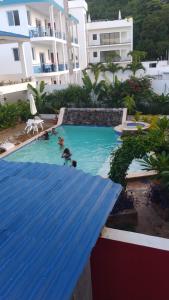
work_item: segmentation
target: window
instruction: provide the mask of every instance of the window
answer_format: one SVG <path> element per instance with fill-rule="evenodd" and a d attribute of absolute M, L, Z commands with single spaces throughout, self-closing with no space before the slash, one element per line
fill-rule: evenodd
<path fill-rule="evenodd" d="M 115 32 L 111 33 L 106 33 L 100 34 L 100 44 L 103 45 L 109 45 L 116 44 L 120 43 L 120 33 L 118 32 Z"/>
<path fill-rule="evenodd" d="M 112 44 L 116 44 L 120 43 L 120 33 L 118 32 L 112 32 L 114 33 L 110 33 L 110 38 L 109 43 Z"/>
<path fill-rule="evenodd" d="M 97 34 L 93 34 L 93 40 L 97 40 Z"/>
<path fill-rule="evenodd" d="M 110 61 L 110 60 L 116 62 L 120 60 L 121 59 L 120 56 L 120 50 L 114 50 L 110 51 L 101 51 L 100 54 L 100 62 L 104 63 Z"/>
<path fill-rule="evenodd" d="M 32 26 L 31 25 L 31 16 L 30 11 L 27 11 L 27 15 L 28 25 Z"/>
<path fill-rule="evenodd" d="M 19 61 L 20 60 L 19 55 L 19 49 L 17 48 L 13 48 L 13 51 L 14 61 Z"/>
<path fill-rule="evenodd" d="M 35 50 L 36 49 L 32 48 L 32 59 L 35 60 L 36 58 Z"/>
<path fill-rule="evenodd" d="M 96 57 L 98 56 L 97 53 L 98 52 L 93 52 L 93 57 L 97 58 Z"/>
<path fill-rule="evenodd" d="M 149 68 L 156 68 L 156 65 L 158 64 L 154 63 L 150 63 L 149 66 Z"/>
<path fill-rule="evenodd" d="M 8 18 L 8 22 L 9 26 L 19 26 L 20 24 L 19 14 L 18 10 L 13 10 L 15 11 L 8 11 L 7 14 Z"/>

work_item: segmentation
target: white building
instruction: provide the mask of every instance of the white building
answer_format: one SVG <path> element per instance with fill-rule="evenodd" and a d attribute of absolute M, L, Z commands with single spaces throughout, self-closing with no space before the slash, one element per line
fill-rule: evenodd
<path fill-rule="evenodd" d="M 119 19 L 112 21 L 91 21 L 89 15 L 87 26 L 87 31 L 88 53 L 88 63 L 97 63 L 102 62 L 102 63 L 106 62 L 107 58 L 112 55 L 113 51 L 119 56 L 116 58 L 114 58 L 114 61 L 125 64 L 131 62 L 131 57 L 127 54 L 133 50 L 133 19 L 131 18 L 125 19 L 121 19 L 121 15 L 119 12 Z"/>
<path fill-rule="evenodd" d="M 42 80 L 49 84 L 66 85 L 70 83 L 81 83 L 81 70 L 85 69 L 89 63 L 105 62 L 108 55 L 115 51 L 119 56 L 120 63 L 127 63 L 132 59 L 127 55 L 133 48 L 133 22 L 132 18 L 122 20 L 119 14 L 119 20 L 109 21 L 91 22 L 90 17 L 87 23 L 87 18 L 88 6 L 86 0 L 74 0 L 70 1 L 62 0 L 4 0 L 0 2 L 0 29 L 15 34 L 23 35 L 30 38 L 26 41 L 17 43 L 0 45 L 0 81 L 9 80 L 16 81 L 25 78 L 31 78 L 35 82 L 39 82 Z"/>
<path fill-rule="evenodd" d="M 8 102 L 12 102 L 19 99 L 27 99 L 27 87 L 28 83 L 31 83 L 35 88 L 35 82 L 29 81 L 31 80 L 30 78 L 19 80 L 21 81 L 16 81 L 16 77 L 11 80 L 11 78 L 5 78 L 3 77 L 3 82 L 0 82 L 0 103 L 3 104 L 5 99 L 8 99 Z M 26 65 L 25 63 L 23 47 L 23 43 L 29 41 L 29 38 L 23 35 L 11 33 L 11 32 L 0 31 L 0 45 L 4 45 L 5 44 L 10 46 L 11 44 L 15 43 L 20 50 L 21 71 L 23 75 L 24 73 L 25 75 L 25 69 Z M 3 59 L 3 55 L 1 58 Z M 4 81 L 4 79 L 6 79 L 6 81 Z"/>
<path fill-rule="evenodd" d="M 88 63 L 87 52 L 87 18 L 88 6 L 86 1 L 84 0 L 72 0 L 74 1 L 69 1 L 69 10 L 72 15 L 76 17 L 79 21 L 77 25 L 78 35 L 80 49 L 79 60 L 81 70 L 85 69 L 86 68 Z"/>
<path fill-rule="evenodd" d="M 68 16 L 66 11 L 64 10 L 62 0 L 53 1 L 41 0 L 26 0 L 21 1 L 17 0 L 5 0 L 0 3 L 0 29 L 6 31 L 30 37 L 30 41 L 24 42 L 22 48 L 16 44 L 0 45 L 0 80 L 11 79 L 17 79 L 31 77 L 37 82 L 43 80 L 48 83 L 63 84 L 78 82 L 80 76 L 79 59 L 79 48 L 77 30 L 78 19 L 77 19 L 71 15 Z M 21 59 L 24 64 L 24 71 L 21 63 Z"/>

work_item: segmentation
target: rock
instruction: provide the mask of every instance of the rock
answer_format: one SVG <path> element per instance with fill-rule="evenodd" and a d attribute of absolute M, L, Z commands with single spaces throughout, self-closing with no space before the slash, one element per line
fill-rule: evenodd
<path fill-rule="evenodd" d="M 121 124 L 122 120 L 123 113 L 123 109 L 111 109 L 101 108 L 97 109 L 89 108 L 66 108 L 65 111 L 63 120 L 63 124 L 67 124 L 72 125 L 72 124 L 79 125 L 86 125 L 107 126 L 111 126 L 113 127 L 117 125 Z"/>

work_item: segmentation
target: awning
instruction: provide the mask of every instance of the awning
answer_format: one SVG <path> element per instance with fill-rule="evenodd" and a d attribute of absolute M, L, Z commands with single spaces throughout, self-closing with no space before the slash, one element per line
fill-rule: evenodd
<path fill-rule="evenodd" d="M 28 36 L 12 33 L 10 32 L 0 31 L 0 44 L 18 43 L 19 42 L 27 42 L 29 41 L 29 37 Z"/>
<path fill-rule="evenodd" d="M 66 300 L 70 298 L 78 280 L 90 256 L 92 250 L 106 221 L 108 216 L 120 194 L 122 187 L 108 179 L 104 179 L 99 176 L 92 176 L 81 171 L 70 167 L 36 163 L 25 163 L 7 162 L 1 159 L 0 164 L 0 270 L 0 299 L 45 300 Z"/>

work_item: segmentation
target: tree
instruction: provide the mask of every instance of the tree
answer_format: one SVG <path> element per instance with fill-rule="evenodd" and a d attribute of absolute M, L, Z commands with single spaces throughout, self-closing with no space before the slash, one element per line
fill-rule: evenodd
<path fill-rule="evenodd" d="M 38 112 L 39 110 L 40 112 L 41 107 L 44 103 L 46 99 L 46 92 L 44 92 L 45 88 L 45 84 L 46 85 L 44 81 L 41 81 L 38 87 L 36 88 L 34 88 L 31 84 L 27 84 L 29 85 L 27 86 L 29 90 L 31 90 L 33 92 L 33 96 L 34 96 Z"/>
<path fill-rule="evenodd" d="M 100 63 L 93 64 L 95 63 L 90 63 L 86 70 L 89 69 L 94 75 L 95 81 L 98 82 L 99 76 L 102 70 L 104 70 L 104 68 L 102 64 L 103 63 L 98 62 Z"/>
<path fill-rule="evenodd" d="M 113 74 L 113 85 L 115 82 L 115 76 L 117 72 L 123 69 L 122 67 L 117 64 L 111 63 L 107 63 L 107 65 L 105 67 L 105 71 L 109 72 Z"/>
<path fill-rule="evenodd" d="M 124 99 L 124 105 L 127 109 L 129 114 L 130 114 L 135 110 L 136 106 L 135 101 L 133 96 L 126 96 Z"/>
<path fill-rule="evenodd" d="M 141 61 L 144 57 L 145 59 L 146 53 L 142 51 L 131 51 L 133 52 L 129 52 L 129 54 L 132 58 L 132 62 L 127 65 L 128 66 L 124 68 L 124 71 L 128 70 L 132 72 L 134 77 L 136 76 L 136 72 L 139 70 L 145 70 L 145 69 L 142 63 L 141 62 Z"/>

